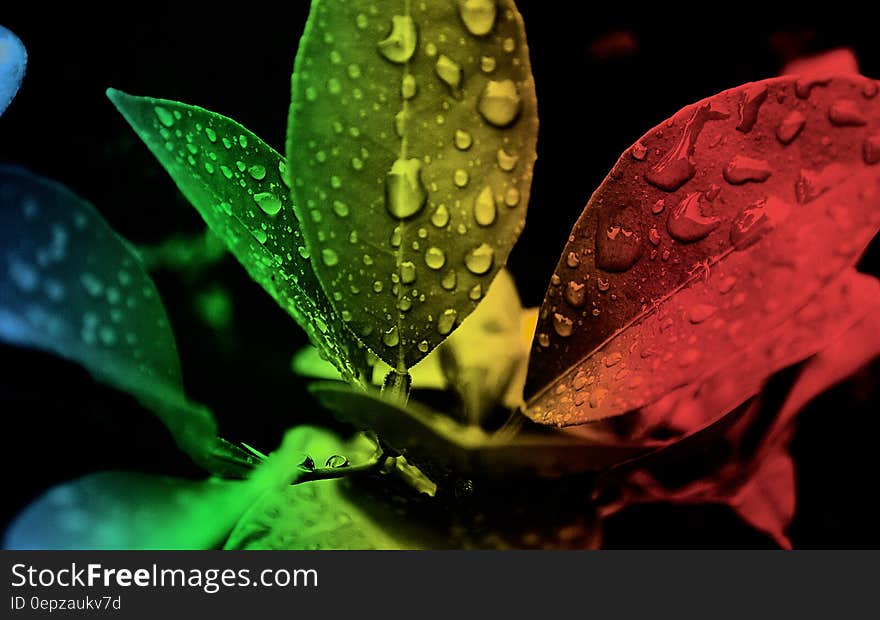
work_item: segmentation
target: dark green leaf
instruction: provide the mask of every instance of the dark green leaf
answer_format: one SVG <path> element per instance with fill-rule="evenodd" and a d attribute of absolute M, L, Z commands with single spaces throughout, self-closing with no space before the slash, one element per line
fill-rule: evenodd
<path fill-rule="evenodd" d="M 296 207 L 319 279 L 334 306 L 358 336 L 389 365 L 403 372 L 437 346 L 474 308 L 505 261 L 522 228 L 528 202 L 538 125 L 535 93 L 522 19 L 511 0 L 486 0 L 415 2 L 396 0 L 380 4 L 370 1 L 315 0 L 296 59 L 287 149 Z"/>
<path fill-rule="evenodd" d="M 313 272 L 284 181 L 284 159 L 255 135 L 234 121 L 204 109 L 172 101 L 132 96 L 110 88 L 107 94 L 211 228 L 226 244 L 254 279 L 303 327 L 312 341 L 348 380 L 353 380 L 366 365 L 364 350 L 331 308 Z"/>
<path fill-rule="evenodd" d="M 473 425 L 466 426 L 411 399 L 405 407 L 372 391 L 355 390 L 339 382 L 316 382 L 309 386 L 310 392 L 341 420 L 360 428 L 374 430 L 384 441 L 416 463 L 427 462 L 448 466 L 464 475 L 483 476 L 542 476 L 549 477 L 602 469 L 640 455 L 660 445 L 645 441 L 634 445 L 611 441 L 597 435 L 568 435 L 528 424 L 515 435 L 505 432 L 490 434 Z"/>

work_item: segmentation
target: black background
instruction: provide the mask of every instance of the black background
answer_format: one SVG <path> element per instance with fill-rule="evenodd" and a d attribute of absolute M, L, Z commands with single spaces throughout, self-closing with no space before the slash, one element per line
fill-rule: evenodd
<path fill-rule="evenodd" d="M 103 94 L 107 87 L 196 104 L 236 119 L 283 153 L 291 67 L 308 8 L 306 0 L 293 0 L 272 8 L 269 3 L 240 3 L 227 10 L 219 3 L 174 2 L 118 3 L 99 8 L 9 1 L 0 10 L 0 22 L 21 36 L 29 52 L 28 73 L 20 93 L 0 122 L 0 162 L 20 164 L 61 182 L 96 205 L 115 229 L 137 243 L 160 241 L 172 233 L 199 231 L 202 222 Z M 844 45 L 854 48 L 864 74 L 880 77 L 880 39 L 871 20 L 839 3 L 809 13 L 802 9 L 774 13 L 734 2 L 691 9 L 662 2 L 647 10 L 628 4 L 521 0 L 538 88 L 541 122 L 539 156 L 527 227 L 509 262 L 526 305 L 538 305 L 569 231 L 591 193 L 627 145 L 686 104 L 744 82 L 776 75 L 787 59 Z M 299 422 L 325 419 L 288 368 L 291 354 L 306 341 L 296 324 L 230 259 L 194 279 L 165 271 L 155 274 L 177 335 L 189 395 L 215 409 L 223 435 L 271 451 L 284 428 Z M 96 385 L 84 371 L 50 356 L 0 347 L 0 410 L 4 493 L 0 524 L 49 485 L 91 471 L 121 467 L 196 476 L 199 472 L 178 452 L 161 425 L 129 398 Z M 876 503 L 877 367 L 816 400 L 802 416 L 794 447 L 798 468 L 798 512 L 790 532 L 796 547 L 880 547 Z M 605 544 L 611 547 L 761 547 L 773 545 L 720 507 L 655 506 L 631 509 L 606 523 Z M 220 333 L 204 325 L 193 313 L 193 294 L 219 282 L 227 286 L 234 300 L 234 330 Z M 633 33 L 639 45 L 636 54 L 602 60 L 589 50 L 597 37 L 622 29 Z M 876 251 L 871 251 L 862 268 L 876 272 Z"/>

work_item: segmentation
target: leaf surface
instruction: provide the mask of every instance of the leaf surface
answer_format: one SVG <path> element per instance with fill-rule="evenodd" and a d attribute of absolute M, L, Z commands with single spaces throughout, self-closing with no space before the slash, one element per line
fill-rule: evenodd
<path fill-rule="evenodd" d="M 304 456 L 286 440 L 281 448 L 253 471 L 247 481 L 232 481 L 213 478 L 199 481 L 129 472 L 113 471 L 98 472 L 52 488 L 26 507 L 13 521 L 4 535 L 4 549 L 112 549 L 121 550 L 144 549 L 212 549 L 221 545 L 240 517 L 261 496 L 288 486 L 303 470 L 296 468 Z"/>
<path fill-rule="evenodd" d="M 417 528 L 392 512 L 381 509 L 381 502 L 371 498 L 359 497 L 347 479 L 313 481 L 276 489 L 263 495 L 240 519 L 224 545 L 226 549 L 292 550 L 303 549 L 331 549 L 336 550 L 437 548 L 442 541 L 425 542 Z M 343 455 L 353 463 L 361 462 L 374 449 L 370 442 L 344 441 L 325 429 L 301 425 L 289 431 L 284 444 L 311 456 L 318 465 L 334 455 Z"/>
<path fill-rule="evenodd" d="M 182 192 L 255 280 L 288 312 L 307 333 L 312 341 L 347 380 L 353 380 L 366 365 L 364 350 L 332 309 L 314 274 L 284 180 L 285 159 L 251 132 L 232 120 L 204 109 L 173 101 L 132 96 L 110 88 L 107 95 L 170 175 Z"/>
<path fill-rule="evenodd" d="M 476 0 L 421 2 L 394 0 L 380 4 L 364 1 L 315 0 L 298 52 L 293 79 L 287 148 L 295 205 L 319 280 L 337 312 L 370 349 L 393 368 L 403 372 L 429 353 L 473 310 L 504 263 L 523 226 L 529 193 L 538 127 L 536 99 L 522 19 L 511 0 Z"/>
<path fill-rule="evenodd" d="M 0 117 L 2 115 L 18 91 L 25 73 L 27 58 L 26 49 L 18 37 L 0 24 Z"/>
<path fill-rule="evenodd" d="M 310 392 L 339 419 L 362 429 L 375 431 L 384 441 L 416 463 L 442 464 L 466 475 L 500 477 L 535 476 L 550 477 L 603 469 L 646 453 L 663 444 L 642 441 L 632 445 L 607 440 L 604 436 L 572 436 L 539 427 L 522 430 L 515 434 L 505 432 L 489 433 L 474 425 L 465 425 L 412 399 L 404 407 L 374 391 L 355 390 L 337 382 L 317 382 L 309 385 Z"/>
<path fill-rule="evenodd" d="M 101 381 L 132 394 L 156 412 L 172 432 L 181 447 L 198 461 L 215 439 L 216 425 L 209 411 L 187 401 L 183 393 L 180 364 L 174 338 L 164 308 L 154 284 L 127 243 L 111 229 L 93 206 L 60 185 L 15 167 L 0 167 L 0 339 L 17 345 L 41 349 L 81 364 Z"/>
<path fill-rule="evenodd" d="M 532 352 L 527 385 L 528 416 L 544 424 L 571 425 L 609 417 L 644 406 L 724 365 L 729 357 L 786 320 L 855 261 L 880 225 L 880 106 L 876 82 L 861 77 L 813 78 L 784 77 L 745 85 L 689 106 L 647 134 L 623 155 L 592 198 L 575 226 L 544 299 Z"/>

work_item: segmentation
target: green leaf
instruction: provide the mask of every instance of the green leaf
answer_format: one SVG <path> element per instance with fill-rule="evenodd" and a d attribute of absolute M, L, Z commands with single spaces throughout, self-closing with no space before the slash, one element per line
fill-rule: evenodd
<path fill-rule="evenodd" d="M 210 411 L 188 402 L 183 393 L 180 364 L 174 338 L 157 289 L 128 244 L 111 229 L 93 206 L 60 185 L 20 169 L 0 166 L 0 274 L 0 338 L 13 344 L 45 350 L 78 363 L 107 384 L 133 394 L 159 415 L 183 450 L 202 463 L 215 438 L 216 426 Z"/>
<path fill-rule="evenodd" d="M 399 372 L 411 367 L 439 344 L 474 308 L 505 261 L 524 224 L 534 161 L 538 124 L 535 91 L 522 19 L 511 0 L 484 0 L 417 2 L 398 0 L 382 3 L 380 12 L 375 2 L 315 0 L 298 52 L 293 78 L 287 149 L 296 208 L 317 275 L 335 309 L 369 348 Z"/>
<path fill-rule="evenodd" d="M 382 500 L 360 496 L 349 480 L 335 479 L 302 483 L 266 493 L 241 518 L 226 542 L 225 549 L 332 549 L 336 550 L 365 549 L 405 549 L 436 548 L 444 544 L 441 539 L 431 540 L 424 530 L 384 507 Z M 285 446 L 310 455 L 317 464 L 334 455 L 344 455 L 353 464 L 365 459 L 373 450 L 372 443 L 361 438 L 346 442 L 325 429 L 301 425 L 289 431 L 285 438 Z"/>
<path fill-rule="evenodd" d="M 173 101 L 132 96 L 110 88 L 107 95 L 159 161 L 216 235 L 220 237 L 253 278 L 290 314 L 347 380 L 353 381 L 367 364 L 362 347 L 331 308 L 313 272 L 284 181 L 285 160 L 255 135 L 234 121 L 204 109 Z"/>
<path fill-rule="evenodd" d="M 527 415 L 543 424 L 574 425 L 618 415 L 657 401 L 673 389 L 699 381 L 722 367 L 736 354 L 790 319 L 857 259 L 880 227 L 880 101 L 876 96 L 877 83 L 861 76 L 820 79 L 784 77 L 743 85 L 684 108 L 627 150 L 591 199 L 571 233 L 545 296 L 533 345 L 526 388 Z M 773 370 L 761 358 L 748 361 L 766 377 Z"/>

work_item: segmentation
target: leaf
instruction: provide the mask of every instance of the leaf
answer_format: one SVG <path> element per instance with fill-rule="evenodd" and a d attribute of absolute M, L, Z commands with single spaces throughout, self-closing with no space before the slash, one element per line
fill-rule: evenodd
<path fill-rule="evenodd" d="M 234 121 L 204 109 L 173 101 L 133 96 L 108 88 L 107 95 L 164 167 L 182 192 L 255 280 L 290 314 L 347 380 L 352 381 L 366 365 L 363 349 L 329 305 L 313 272 L 284 181 L 285 160 L 255 135 Z"/>
<path fill-rule="evenodd" d="M 521 430 L 514 436 L 509 432 L 488 433 L 477 426 L 460 424 L 451 418 L 411 399 L 404 407 L 374 391 L 355 390 L 337 382 L 317 382 L 309 385 L 309 390 L 323 406 L 332 412 L 341 420 L 361 429 L 374 431 L 390 446 L 417 464 L 424 463 L 449 467 L 465 476 L 524 477 L 536 476 L 549 477 L 600 470 L 644 454 L 660 445 L 646 442 L 630 445 L 620 442 L 613 443 L 595 436 L 572 436 L 539 427 Z"/>
<path fill-rule="evenodd" d="M 303 471 L 296 468 L 304 456 L 286 441 L 279 451 L 258 467 L 246 481 L 231 481 L 212 478 L 199 481 L 129 472 L 101 471 L 52 488 L 18 514 L 4 534 L 4 549 L 210 549 L 221 545 L 241 515 L 261 496 L 289 485 Z"/>
<path fill-rule="evenodd" d="M 378 502 L 369 498 L 357 498 L 348 479 L 314 481 L 281 488 L 266 494 L 241 517 L 225 544 L 225 549 L 332 549 L 336 550 L 436 548 L 442 541 L 432 541 L 426 544 L 423 538 L 426 534 L 390 511 L 382 510 Z M 301 426 L 290 430 L 284 442 L 310 455 L 321 455 L 321 459 L 334 454 L 345 454 L 353 463 L 366 452 L 363 444 L 344 442 L 328 431 L 317 427 Z"/>
<path fill-rule="evenodd" d="M 761 391 L 768 376 L 785 368 L 809 359 L 807 370 L 831 351 L 836 351 L 840 342 L 846 342 L 855 360 L 862 360 L 871 346 L 879 346 L 875 339 L 863 336 L 861 344 L 854 343 L 849 335 L 859 324 L 871 323 L 870 314 L 880 311 L 880 283 L 876 278 L 850 270 L 820 293 L 806 306 L 797 311 L 792 317 L 728 359 L 723 367 L 701 381 L 672 392 L 659 401 L 634 413 L 625 440 L 630 443 L 646 437 L 654 437 L 660 432 L 672 442 L 712 424 Z M 817 376 L 811 385 L 822 385 L 822 391 L 831 385 Z M 808 377 L 818 372 L 804 370 Z M 833 374 L 826 380 L 833 381 Z"/>
<path fill-rule="evenodd" d="M 532 350 L 526 393 L 529 417 L 546 424 L 569 425 L 610 417 L 652 403 L 676 387 L 696 381 L 725 363 L 727 358 L 785 321 L 853 262 L 873 236 L 880 222 L 880 156 L 875 157 L 880 121 L 876 82 L 864 78 L 800 79 L 785 77 L 745 85 L 687 107 L 645 136 L 624 154 L 590 201 L 574 229 L 546 294 Z M 578 406 L 573 403 L 577 385 L 590 395 Z"/>
<path fill-rule="evenodd" d="M 523 312 L 514 281 L 506 269 L 502 269 L 492 284 L 483 301 L 458 330 L 411 369 L 412 388 L 442 390 L 452 387 L 462 399 L 468 420 L 477 423 L 499 404 L 514 410 L 521 401 L 528 342 L 522 338 L 523 324 Z M 295 374 L 316 379 L 338 379 L 339 375 L 332 366 L 321 358 L 318 351 L 312 347 L 307 347 L 293 356 L 292 365 Z M 381 386 L 392 368 L 380 360 L 374 364 L 372 382 L 373 386 Z"/>
<path fill-rule="evenodd" d="M 18 37 L 0 24 L 0 115 L 1 117 L 16 94 L 24 77 L 27 61 L 26 49 Z"/>
<path fill-rule="evenodd" d="M 113 232 L 94 207 L 60 185 L 18 168 L 2 166 L 0 170 L 0 277 L 0 339 L 13 344 L 48 351 L 80 364 L 103 382 L 136 396 L 144 405 L 154 410 L 173 434 L 179 446 L 202 464 L 212 449 L 216 431 L 214 419 L 208 410 L 188 402 L 183 393 L 181 371 L 174 337 L 157 289 L 126 242 Z"/>
<path fill-rule="evenodd" d="M 383 3 L 381 13 L 374 2 L 315 0 L 298 52 L 293 78 L 287 149 L 295 205 L 319 280 L 339 315 L 349 319 L 349 326 L 380 358 L 400 372 L 412 366 L 439 344 L 474 308 L 505 261 L 524 223 L 534 161 L 538 122 L 535 92 L 522 20 L 512 0 L 478 0 L 411 3 L 401 0 Z"/>
<path fill-rule="evenodd" d="M 880 355 L 880 286 L 877 279 L 853 271 L 845 276 L 837 289 L 829 289 L 813 302 L 811 310 L 801 313 L 802 338 L 776 341 L 775 334 L 759 345 L 766 349 L 766 355 L 797 361 L 796 352 L 811 344 L 817 353 L 805 361 L 783 404 L 773 411 L 756 400 L 725 432 L 723 440 L 728 449 L 716 445 L 712 451 L 728 455 L 726 460 L 706 475 L 695 474 L 693 481 L 672 489 L 652 472 L 651 461 L 643 461 L 643 467 L 631 472 L 623 483 L 618 498 L 601 509 L 605 517 L 631 504 L 647 502 L 702 503 L 710 502 L 729 505 L 747 523 L 774 538 L 781 547 L 790 548 L 791 544 L 785 532 L 793 517 L 795 504 L 794 468 L 788 449 L 796 416 L 809 401 Z M 734 359 L 729 366 L 739 372 L 727 372 L 721 382 L 709 380 L 697 389 L 689 388 L 665 406 L 665 414 L 655 411 L 644 416 L 658 426 L 664 422 L 678 428 L 694 425 L 745 400 L 756 391 L 743 359 Z M 850 302 L 839 306 L 827 303 L 840 287 Z M 679 454 L 686 441 L 671 440 Z M 647 409 L 659 409 L 671 396 Z M 753 354 L 750 359 L 760 359 L 761 355 Z M 789 351 L 787 356 L 773 350 Z"/>

